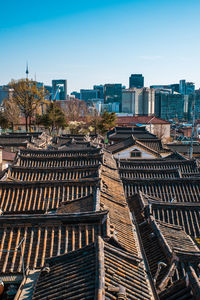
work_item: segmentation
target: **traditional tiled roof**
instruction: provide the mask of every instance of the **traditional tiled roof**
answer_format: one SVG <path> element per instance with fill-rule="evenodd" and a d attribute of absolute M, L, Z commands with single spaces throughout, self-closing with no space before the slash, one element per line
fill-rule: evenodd
<path fill-rule="evenodd" d="M 127 178 L 136 179 L 140 179 L 138 178 L 145 179 L 149 179 L 153 178 L 157 179 L 166 178 L 180 178 L 181 176 L 181 172 L 180 174 L 179 169 L 168 169 L 163 172 L 163 170 L 154 170 L 142 169 L 138 168 L 138 169 L 131 170 L 127 169 L 120 169 L 120 175 L 122 180 Z"/>
<path fill-rule="evenodd" d="M 200 234 L 200 190 L 199 165 L 198 161 L 186 159 L 176 154 L 164 159 L 144 160 L 125 159 L 115 160 L 109 151 L 93 147 L 91 143 L 82 142 L 73 148 L 70 143 L 61 151 L 54 150 L 34 151 L 21 151 L 15 164 L 9 168 L 8 179 L 13 182 L 5 181 L 0 183 L 0 207 L 3 213 L 0 217 L 0 271 L 3 276 L 14 276 L 22 274 L 23 258 L 25 264 L 30 270 L 43 268 L 36 285 L 33 299 L 87 299 L 118 299 L 122 297 L 129 299 L 157 299 L 156 292 L 160 300 L 171 299 L 182 300 L 182 296 L 191 299 L 199 299 L 199 271 L 200 247 L 197 242 Z M 132 196 L 129 200 L 129 208 L 123 191 Z M 140 196 L 134 196 L 138 191 Z"/>
<path fill-rule="evenodd" d="M 163 202 L 157 198 L 151 197 L 141 193 L 131 196 L 128 200 L 130 207 L 134 204 L 135 200 L 141 208 L 145 210 L 146 214 L 150 215 L 151 213 L 156 220 L 164 222 L 169 224 L 181 226 L 187 234 L 195 238 L 200 238 L 200 203 L 196 203 L 184 202 L 183 203 L 177 202 L 169 203 Z"/>
<path fill-rule="evenodd" d="M 0 221 L 0 274 L 15 274 L 23 272 L 23 262 L 25 267 L 31 269 L 44 267 L 45 258 L 46 258 L 70 252 L 88 245 L 94 242 L 98 235 L 106 236 L 107 235 L 105 223 L 107 222 L 107 214 L 106 210 L 101 212 L 97 212 L 69 214 L 28 216 L 1 216 Z"/>
<path fill-rule="evenodd" d="M 130 171 L 136 169 L 144 169 L 152 171 L 153 170 L 163 170 L 161 171 L 168 170 L 177 170 L 177 169 L 181 172 L 182 176 L 192 174 L 199 174 L 199 168 L 198 164 L 196 160 L 179 160 L 181 159 L 176 160 L 170 159 L 168 160 L 163 158 L 163 159 L 143 159 L 138 160 L 134 159 L 122 159 L 118 160 L 118 163 L 120 170 L 128 170 Z"/>
<path fill-rule="evenodd" d="M 71 143 L 63 150 L 31 150 L 33 149 L 20 150 L 20 157 L 32 157 L 36 158 L 36 157 L 40 158 L 40 157 L 44 159 L 49 157 L 50 158 L 54 157 L 56 158 L 63 157 L 74 156 L 76 157 L 82 155 L 80 156 L 84 156 L 90 154 L 97 154 L 101 152 L 101 149 L 90 145 L 90 143 L 76 144 Z M 81 146 L 82 144 L 82 148 Z"/>
<path fill-rule="evenodd" d="M 26 144 L 32 140 L 32 136 L 30 135 L 14 135 L 8 134 L 10 135 L 0 135 L 0 144 L 1 146 L 12 145 L 17 145 Z"/>
<path fill-rule="evenodd" d="M 162 233 L 161 239 L 162 238 L 164 237 L 167 246 L 169 246 L 169 251 L 171 251 L 171 255 L 173 251 L 178 252 L 180 251 L 182 253 L 185 251 L 197 253 L 200 250 L 190 236 L 185 233 L 181 226 L 174 225 L 170 224 L 160 221 L 156 220 L 156 222 L 152 217 L 152 225 L 155 226 L 155 231 L 158 230 L 158 234 Z M 199 256 L 200 258 L 200 254 L 199 252 Z"/>
<path fill-rule="evenodd" d="M 175 151 L 176 152 L 173 152 L 164 158 L 166 160 L 171 160 L 169 159 L 176 160 L 185 160 L 189 159 L 187 158 L 183 155 Z"/>
<path fill-rule="evenodd" d="M 0 206 L 4 214 L 21 214 L 19 213 L 34 214 L 44 213 L 47 211 L 54 211 L 58 208 L 58 212 L 71 212 L 75 212 L 84 211 L 82 206 L 80 204 L 82 200 L 86 202 L 89 205 L 88 210 L 92 210 L 92 202 L 87 202 L 91 194 L 96 195 L 97 188 L 100 188 L 99 197 L 99 208 L 108 209 L 113 236 L 123 248 L 138 255 L 137 247 L 132 223 L 123 190 L 123 186 L 118 173 L 116 163 L 111 154 L 105 150 L 101 157 L 102 162 L 97 178 L 79 178 L 73 180 L 69 178 L 67 180 L 59 181 L 55 180 L 34 182 L 1 182 L 0 186 L 1 190 Z M 69 162 L 74 161 L 77 165 L 77 160 L 84 165 L 85 157 L 76 158 L 70 157 L 65 161 Z M 55 157 L 53 161 L 55 162 L 59 161 L 60 157 Z M 36 173 L 33 172 L 29 180 L 33 179 Z M 92 159 L 97 154 L 92 155 L 88 154 Z M 53 169 L 56 175 L 56 168 L 52 166 L 52 171 Z M 35 161 L 36 156 L 30 158 Z M 94 206 L 93 204 L 93 209 L 98 209 Z M 78 206 L 80 210 L 76 211 Z M 80 199 L 85 196 L 87 198 Z M 69 204 L 65 202 L 69 200 Z M 46 157 L 47 162 L 49 157 Z M 20 167 L 13 167 L 14 169 Z M 24 176 L 20 179 L 23 180 Z"/>
<path fill-rule="evenodd" d="M 50 144 L 51 138 L 52 137 L 50 137 L 44 133 L 17 133 L 13 133 L 11 134 L 6 134 L 0 135 L 0 146 L 1 146 L 5 148 L 14 148 L 15 151 L 19 150 L 19 148 L 23 149 L 30 148 L 36 148 L 34 149 L 42 148 L 46 147 L 49 142 Z"/>
<path fill-rule="evenodd" d="M 170 287 L 169 287 L 163 291 L 159 294 L 159 299 L 162 300 L 174 300 L 172 299 L 180 300 L 184 299 L 191 300 L 199 299 L 194 296 L 190 286 L 189 287 L 186 278 L 181 279 L 183 280 L 179 280 L 176 282 Z"/>
<path fill-rule="evenodd" d="M 29 177 L 17 177 L 17 182 L 1 182 L 0 187 L 1 191 L 0 206 L 4 214 L 39 213 L 55 210 L 59 208 L 62 201 L 62 209 L 65 201 L 70 201 L 72 206 L 79 202 L 71 202 L 73 200 L 88 196 L 92 193 L 95 194 L 100 183 L 100 201 L 99 205 L 109 209 L 110 220 L 113 227 L 113 232 L 117 232 L 116 236 L 121 245 L 128 250 L 137 252 L 135 242 L 133 235 L 133 228 L 123 190 L 123 186 L 118 173 L 116 163 L 111 154 L 105 150 L 101 155 L 101 167 L 98 173 L 98 177 L 80 177 L 84 175 L 81 170 L 89 172 L 90 168 L 85 168 L 85 160 L 90 156 L 92 161 L 96 157 L 96 153 L 78 157 L 67 157 L 66 163 L 72 163 L 83 165 L 83 167 L 72 167 L 71 170 L 66 169 L 64 175 L 72 174 L 73 170 L 77 177 L 73 179 L 69 178 L 63 180 L 59 176 L 59 182 L 57 177 L 54 181 L 50 177 L 50 181 L 40 181 L 43 179 L 47 180 L 47 177 L 40 177 L 39 182 L 26 182 L 25 179 L 34 180 L 37 172 L 32 172 L 32 167 L 29 171 Z M 32 159 L 33 163 L 37 159 L 41 159 L 41 161 L 48 161 L 49 156 L 44 159 L 41 157 L 37 157 L 41 152 L 42 156 L 43 151 L 39 151 L 34 157 L 30 156 L 34 151 L 24 151 L 20 157 L 20 165 L 22 156 L 26 159 Z M 63 151 L 59 156 L 59 152 L 55 152 L 55 157 L 52 158 L 55 164 L 60 160 L 60 156 L 63 156 Z M 45 170 L 46 174 L 54 174 L 56 177 L 57 170 L 55 166 L 51 166 L 52 172 Z M 13 166 L 11 170 L 23 168 L 23 170 L 28 167 L 17 167 Z M 65 207 L 69 207 L 69 203 Z M 34 169 L 40 171 L 40 169 Z"/>
<path fill-rule="evenodd" d="M 151 299 L 145 280 L 145 275 L 143 270 L 139 265 L 139 260 L 135 257 L 114 246 L 99 239 L 96 243 L 81 249 L 62 256 L 50 259 L 46 261 L 47 265 L 41 272 L 33 296 L 33 300 L 54 299 L 56 298 L 61 299 L 110 299 L 116 300 L 122 297 L 121 299 Z"/>
<path fill-rule="evenodd" d="M 59 257 L 54 258 L 47 260 L 47 267 L 41 272 L 32 298 L 33 300 L 58 299 L 95 299 L 96 289 L 95 291 L 96 281 L 96 250 L 93 244 L 84 248 Z"/>
<path fill-rule="evenodd" d="M 128 137 L 130 138 L 125 139 L 122 141 L 118 143 L 112 144 L 107 146 L 107 149 L 114 154 L 118 152 L 128 148 L 136 144 L 136 141 L 133 136 Z"/>
<path fill-rule="evenodd" d="M 128 116 L 120 117 L 121 116 L 117 117 L 117 122 L 115 122 L 119 125 L 126 124 L 151 124 L 171 124 L 171 123 L 163 119 L 158 118 L 153 116 Z"/>
<path fill-rule="evenodd" d="M 198 266 L 200 255 L 200 249 L 190 236 L 186 234 L 182 227 L 155 220 L 144 208 L 144 201 L 142 201 L 137 197 L 133 201 L 129 201 L 130 206 L 139 234 L 141 243 L 149 265 L 158 293 L 160 293 L 160 299 L 182 299 L 180 295 L 174 291 L 172 292 L 174 286 L 178 286 L 176 291 L 181 294 L 178 288 L 179 283 L 183 280 L 185 283 L 188 276 L 189 296 L 192 290 L 193 294 L 200 295 L 200 287 L 198 281 Z M 170 294 L 172 298 L 167 298 Z M 183 285 L 183 289 L 187 286 L 186 285 Z M 194 297 L 193 299 L 198 299 L 198 297 Z"/>
<path fill-rule="evenodd" d="M 7 180 L 33 181 L 52 181 L 59 180 L 57 181 L 66 180 L 73 180 L 83 178 L 94 178 L 98 177 L 98 174 L 99 164 L 85 167 L 83 166 L 62 167 L 58 168 L 59 167 L 51 168 L 38 168 L 30 167 L 28 168 L 26 167 L 10 166 L 7 172 Z"/>
<path fill-rule="evenodd" d="M 2 160 L 4 161 L 8 161 L 13 162 L 15 160 L 16 154 L 12 152 L 7 152 L 9 151 L 2 150 Z"/>
<path fill-rule="evenodd" d="M 175 225 L 180 225 L 184 229 L 186 233 L 197 238 L 200 238 L 200 204 L 194 203 L 175 203 L 171 205 L 169 204 L 160 203 L 158 204 L 153 204 L 152 207 L 153 215 L 154 215 L 156 219 L 165 221 L 166 222 Z"/>
<path fill-rule="evenodd" d="M 96 197 L 97 197 L 96 193 L 95 193 L 84 197 L 73 200 L 62 202 L 56 211 L 58 214 L 61 213 L 71 213 L 84 212 L 95 211 L 96 209 Z"/>
<path fill-rule="evenodd" d="M 180 202 L 200 202 L 200 178 L 173 178 L 167 179 L 169 178 L 157 179 L 129 179 L 125 178 L 127 179 L 123 179 L 124 187 L 125 192 L 128 197 L 140 191 L 145 194 L 155 197 L 159 198 L 165 202 L 171 202 L 175 201 Z"/>
<path fill-rule="evenodd" d="M 160 139 L 140 139 L 139 141 L 147 147 L 154 150 L 159 153 L 170 153 L 170 151 L 166 148 L 164 148 Z"/>
<path fill-rule="evenodd" d="M 150 218 L 150 224 L 156 237 L 159 238 L 157 242 L 161 244 L 166 256 L 167 260 L 165 275 L 160 277 L 160 281 L 157 282 L 157 287 L 161 292 L 166 289 L 167 286 L 173 285 L 173 283 L 185 278 L 186 274 L 188 275 L 191 288 L 196 294 L 200 295 L 200 288 L 198 276 L 199 269 L 198 265 L 200 257 L 200 249 L 191 238 L 191 237 L 184 232 L 181 227 L 161 222 L 156 221 L 152 218 Z M 194 284 L 194 279 L 197 281 Z M 156 273 L 154 277 L 156 279 Z"/>
<path fill-rule="evenodd" d="M 101 179 L 100 193 L 99 197 L 100 205 L 103 209 L 108 209 L 109 211 L 110 222 L 112 226 L 113 230 L 113 235 L 124 249 L 137 255 L 138 255 L 137 244 L 137 239 L 134 235 L 134 228 L 131 220 L 127 203 L 124 194 L 122 181 L 120 179 L 115 160 L 113 158 L 111 154 L 105 151 L 104 153 L 103 160 L 99 175 Z"/>
<path fill-rule="evenodd" d="M 182 143 L 173 143 L 165 145 L 172 151 L 176 151 L 178 152 L 189 156 L 190 150 L 190 143 L 186 144 Z M 200 144 L 194 144 L 193 147 L 193 154 L 196 155 L 200 156 Z"/>
<path fill-rule="evenodd" d="M 82 134 L 64 134 L 66 135 L 56 136 L 54 137 L 53 142 L 55 143 L 59 143 L 60 141 L 71 140 L 80 141 L 84 142 L 86 138 L 86 135 Z M 98 135 L 96 134 L 91 134 L 88 136 L 92 139 L 97 138 Z"/>
<path fill-rule="evenodd" d="M 91 135 L 76 135 L 69 134 L 61 136 L 60 136 L 53 138 L 52 145 L 53 148 L 58 149 L 63 149 L 67 147 L 68 148 L 70 147 L 75 149 L 76 148 L 83 149 L 87 147 L 88 147 L 88 145 L 92 146 L 92 144 L 97 146 L 98 145 L 103 141 L 103 138 L 101 136 L 93 134 Z"/>
<path fill-rule="evenodd" d="M 13 182 L 5 181 L 0 183 L 0 208 L 4 214 L 37 213 L 43 213 L 50 210 L 54 210 L 58 208 L 61 202 L 77 199 L 88 195 L 95 192 L 97 187 L 99 186 L 99 179 L 89 178 L 85 179 L 61 181 L 19 182 Z"/>
<path fill-rule="evenodd" d="M 121 291 L 121 284 L 125 289 L 127 294 L 138 299 L 152 299 L 150 283 L 145 273 L 145 267 L 141 257 L 137 236 L 132 221 L 117 168 L 116 162 L 108 151 L 104 150 L 97 161 L 100 166 L 98 172 L 98 178 L 88 178 L 68 179 L 64 181 L 14 182 L 1 182 L 0 186 L 2 190 L 0 203 L 3 213 L 0 219 L 0 239 L 1 243 L 0 254 L 0 269 L 3 274 L 22 273 L 22 257 L 24 257 L 24 265 L 30 269 L 43 267 L 46 257 L 58 256 L 71 251 L 71 266 L 73 261 L 72 257 L 84 246 L 93 247 L 97 237 L 101 236 L 105 239 L 103 243 L 104 250 L 99 257 L 104 257 L 105 267 L 105 282 L 104 293 L 108 299 L 117 299 L 117 290 Z M 68 156 L 63 158 L 67 161 L 75 163 L 80 166 L 73 168 L 79 171 L 85 169 L 85 161 L 89 156 L 91 160 L 99 154 L 89 154 L 78 157 Z M 21 162 L 21 158 L 48 161 L 50 157 L 36 157 L 29 154 L 21 156 L 17 163 Z M 85 252 L 82 252 L 77 269 L 76 278 L 83 278 L 78 275 L 82 272 L 81 263 Z M 58 278 L 62 290 L 61 299 L 65 292 L 70 294 L 70 288 L 65 289 Z M 45 294 L 45 283 L 44 281 L 37 297 L 41 297 L 41 292 Z M 23 245 L 21 251 L 9 251 L 17 248 L 21 241 Z M 50 299 L 55 295 L 59 299 L 56 291 L 51 290 Z M 60 160 L 59 154 L 57 157 L 51 157 L 52 161 L 56 162 Z M 26 169 L 24 167 L 14 166 L 10 170 Z M 99 272 L 98 265 L 95 265 L 95 275 Z M 87 275 L 85 279 L 90 280 L 89 286 L 91 286 L 91 279 Z M 56 168 L 52 165 L 51 170 L 56 172 Z M 76 283 L 76 291 L 81 292 Z M 43 282 L 40 276 L 38 283 Z M 64 299 L 72 299 L 66 295 Z M 54 274 L 55 281 L 58 275 Z M 40 214 L 46 212 L 46 216 Z M 74 260 L 75 266 L 78 260 Z M 64 262 L 66 257 L 62 256 Z M 107 244 L 108 239 L 111 244 Z"/>
<path fill-rule="evenodd" d="M 130 137 L 130 136 L 134 136 L 134 138 L 139 140 L 142 139 L 156 139 L 156 135 L 153 134 L 148 131 L 147 131 L 145 127 L 115 127 L 114 129 L 109 132 L 108 131 L 108 136 L 109 140 L 114 141 L 121 141 Z"/>
<path fill-rule="evenodd" d="M 65 167 L 78 166 L 82 166 L 86 165 L 89 166 L 96 165 L 100 162 L 102 158 L 102 154 L 93 155 L 89 155 L 87 154 L 84 156 L 80 156 L 77 152 L 77 156 L 70 156 L 72 155 L 67 156 L 63 156 L 55 159 L 55 157 L 24 157 L 20 156 L 18 163 L 19 166 L 28 167 L 36 167 L 34 168 L 43 167 Z"/>
<path fill-rule="evenodd" d="M 139 140 L 137 140 L 132 136 L 129 137 L 129 138 L 122 141 L 118 143 L 113 144 L 108 146 L 107 149 L 114 154 L 115 154 L 123 150 L 130 148 L 132 146 L 138 146 L 138 147 L 143 149 L 143 150 L 148 152 L 152 154 L 156 157 L 161 157 L 160 153 L 153 148 L 150 148 L 150 147 Z"/>
<path fill-rule="evenodd" d="M 23 137 L 30 136 L 34 138 L 36 138 L 40 137 L 43 133 L 42 131 L 37 131 L 32 132 L 10 132 L 4 135 L 8 136 L 6 135 L 8 135 L 12 137 Z"/>

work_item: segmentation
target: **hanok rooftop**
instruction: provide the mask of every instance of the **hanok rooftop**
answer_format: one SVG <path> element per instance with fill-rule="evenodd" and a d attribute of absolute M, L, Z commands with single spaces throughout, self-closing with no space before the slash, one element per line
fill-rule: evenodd
<path fill-rule="evenodd" d="M 38 300 L 69 299 L 112 299 L 171 300 L 200 299 L 200 168 L 199 161 L 195 159 L 189 160 L 185 156 L 164 147 L 162 141 L 153 134 L 147 132 L 144 128 L 136 127 L 135 131 L 128 129 L 119 129 L 110 133 L 110 145 L 104 146 L 102 138 L 96 135 L 88 137 L 80 136 L 60 136 L 53 139 L 40 135 L 12 135 L 2 138 L 1 146 L 7 149 L 13 147 L 16 156 L 0 174 L 0 298 L 17 300 L 28 299 Z"/>

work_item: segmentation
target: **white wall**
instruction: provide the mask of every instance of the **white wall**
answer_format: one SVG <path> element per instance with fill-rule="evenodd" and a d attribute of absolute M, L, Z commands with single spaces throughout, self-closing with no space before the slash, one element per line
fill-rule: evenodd
<path fill-rule="evenodd" d="M 114 154 L 114 157 L 117 158 L 131 158 L 131 154 L 130 156 L 131 151 L 136 150 L 140 151 L 142 153 L 141 157 L 134 157 L 134 159 L 147 159 L 145 158 L 150 159 L 155 158 L 155 156 L 154 155 L 147 152 L 136 146 L 133 146 L 129 148 L 121 151 L 118 153 Z"/>

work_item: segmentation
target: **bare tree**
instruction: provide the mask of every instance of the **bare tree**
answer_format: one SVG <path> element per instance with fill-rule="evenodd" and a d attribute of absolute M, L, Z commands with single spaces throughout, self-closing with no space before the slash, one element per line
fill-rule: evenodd
<path fill-rule="evenodd" d="M 158 126 L 154 126 L 153 131 L 154 134 L 160 139 L 164 142 L 167 142 L 167 139 L 170 139 L 165 135 L 167 135 L 167 131 L 166 127 L 161 125 L 156 125 Z"/>
<path fill-rule="evenodd" d="M 14 129 L 14 125 L 18 124 L 19 122 L 20 110 L 16 103 L 11 96 L 9 99 L 4 99 L 3 103 L 4 111 L 4 116 L 11 126 L 12 128 L 12 132 Z"/>
<path fill-rule="evenodd" d="M 31 126 L 31 121 L 36 112 L 37 108 L 41 105 L 45 98 L 46 94 L 44 87 L 39 87 L 37 86 L 37 82 L 32 80 L 26 79 L 22 79 L 18 80 L 12 80 L 10 84 L 9 85 L 13 90 L 13 95 L 12 93 L 13 100 L 17 105 L 19 108 L 21 112 L 25 117 L 26 127 L 26 131 L 30 130 Z"/>
<path fill-rule="evenodd" d="M 63 109 L 63 111 L 64 111 L 67 123 L 71 121 L 73 121 L 86 120 L 86 119 L 88 115 L 88 110 L 87 106 L 84 101 L 83 101 L 76 99 L 72 99 L 74 100 L 70 100 L 66 101 L 66 105 Z"/>

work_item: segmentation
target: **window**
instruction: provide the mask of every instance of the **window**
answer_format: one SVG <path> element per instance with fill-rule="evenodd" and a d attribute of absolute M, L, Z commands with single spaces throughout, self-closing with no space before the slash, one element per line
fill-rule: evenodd
<path fill-rule="evenodd" d="M 140 151 L 136 149 L 135 149 L 131 151 L 130 156 L 131 157 L 141 157 L 142 155 L 141 151 Z"/>

